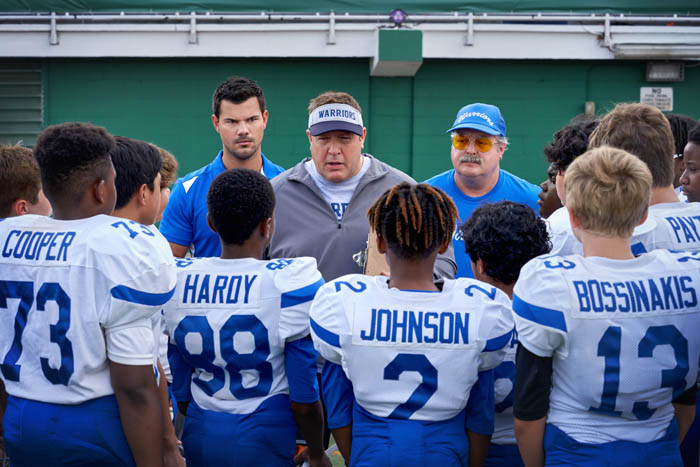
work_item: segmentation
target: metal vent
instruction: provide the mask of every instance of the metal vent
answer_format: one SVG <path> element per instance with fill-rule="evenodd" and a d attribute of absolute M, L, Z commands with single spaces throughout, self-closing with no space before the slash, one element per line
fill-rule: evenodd
<path fill-rule="evenodd" d="M 27 147 L 34 147 L 38 134 L 42 131 L 43 118 L 41 64 L 37 61 L 0 60 L 0 144 L 15 144 L 19 143 Z"/>

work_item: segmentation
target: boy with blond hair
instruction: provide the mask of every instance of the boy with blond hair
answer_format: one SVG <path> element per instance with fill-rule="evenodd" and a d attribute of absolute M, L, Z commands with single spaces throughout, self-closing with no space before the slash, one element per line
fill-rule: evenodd
<path fill-rule="evenodd" d="M 516 437 L 525 464 L 534 466 L 546 464 L 603 465 L 614 455 L 616 465 L 640 465 L 653 458 L 660 465 L 682 465 L 678 444 L 694 417 L 700 339 L 694 331 L 700 324 L 700 305 L 697 292 L 700 286 L 699 254 L 657 250 L 635 258 L 629 245 L 633 230 L 645 219 L 652 190 L 652 175 L 644 162 L 620 149 L 600 146 L 578 157 L 567 170 L 565 184 L 567 204 L 573 232 L 583 245 L 584 256 L 541 256 L 524 265 L 514 290 L 513 311 L 520 344 L 517 352 L 514 408 Z"/>

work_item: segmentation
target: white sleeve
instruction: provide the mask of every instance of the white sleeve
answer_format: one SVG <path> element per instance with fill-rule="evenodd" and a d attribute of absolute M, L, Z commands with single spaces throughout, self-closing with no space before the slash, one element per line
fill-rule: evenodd
<path fill-rule="evenodd" d="M 341 293 L 335 290 L 335 282 L 330 282 L 320 288 L 312 304 L 310 313 L 311 335 L 316 349 L 323 358 L 331 362 L 342 366 L 343 350 L 341 346 L 341 335 L 349 332 Z"/>
<path fill-rule="evenodd" d="M 316 266 L 316 259 L 307 257 L 295 258 L 287 267 L 274 271 L 274 282 L 277 289 L 281 292 L 280 305 L 279 332 L 281 338 L 288 342 L 305 337 L 309 334 L 309 311 L 313 300 L 318 290 L 325 283 Z"/>
<path fill-rule="evenodd" d="M 514 330 L 514 324 L 512 316 L 510 300 L 507 295 L 498 288 L 494 288 L 495 294 L 493 299 L 484 298 L 484 302 L 482 306 L 483 314 L 479 324 L 479 335 L 483 337 L 486 342 L 481 355 L 479 370 L 484 371 L 494 368 L 502 362 L 505 356 L 507 347 L 511 341 Z"/>
<path fill-rule="evenodd" d="M 161 311 L 162 307 L 173 295 L 176 282 L 175 264 L 166 257 L 141 257 L 128 251 L 122 251 L 122 254 L 113 256 L 110 261 L 109 268 L 122 267 L 139 274 L 126 281 L 111 279 L 110 295 L 105 309 L 101 315 L 101 323 L 105 331 L 108 358 L 118 363 L 136 365 L 152 364 L 155 346 L 152 325 L 152 317 Z M 124 276 L 124 268 L 120 273 L 112 276 Z M 104 273 L 110 277 L 109 269 Z M 120 258 L 124 259 L 120 265 Z"/>
<path fill-rule="evenodd" d="M 568 288 L 562 276 L 554 269 L 545 266 L 545 261 L 542 257 L 531 260 L 521 270 L 519 278 L 514 288 L 513 301 L 513 315 L 518 335 L 518 341 L 531 352 L 540 357 L 551 357 L 557 352 L 563 357 L 568 356 L 568 341 L 566 315 L 562 310 L 568 304 Z M 556 263 L 557 259 L 552 259 L 551 263 Z"/>

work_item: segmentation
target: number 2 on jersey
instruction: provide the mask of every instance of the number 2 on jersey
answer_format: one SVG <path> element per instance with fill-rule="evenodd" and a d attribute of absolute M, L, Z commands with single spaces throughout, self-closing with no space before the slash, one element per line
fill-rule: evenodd
<path fill-rule="evenodd" d="M 229 391 L 239 400 L 267 395 L 271 388 L 273 377 L 272 365 L 267 361 L 270 351 L 268 331 L 264 324 L 254 315 L 231 315 L 220 329 L 219 334 L 221 357 L 226 363 L 225 368 L 229 375 Z M 206 316 L 187 316 L 181 320 L 176 329 L 174 335 L 177 346 L 191 365 L 212 374 L 212 378 L 207 380 L 196 377 L 191 380 L 210 397 L 225 386 L 225 371 L 214 363 L 216 357 L 214 332 Z M 234 335 L 239 332 L 250 332 L 254 339 L 254 349 L 253 353 L 241 354 L 234 349 Z M 190 333 L 200 334 L 202 343 L 200 353 L 193 353 L 187 348 L 185 336 Z M 243 387 L 242 370 L 256 370 L 259 378 L 257 384 L 251 387 Z"/>
<path fill-rule="evenodd" d="M 651 358 L 656 347 L 662 345 L 670 345 L 673 350 L 677 366 L 671 369 L 664 369 L 661 373 L 661 387 L 673 388 L 672 400 L 676 399 L 684 392 L 686 383 L 685 379 L 689 370 L 688 341 L 674 325 L 650 326 L 637 346 L 637 358 Z M 604 413 L 616 416 L 620 416 L 623 412 L 615 410 L 620 382 L 620 360 L 622 335 L 620 326 L 609 326 L 599 341 L 597 355 L 605 358 L 604 381 L 600 407 L 589 407 L 591 411 Z M 647 401 L 636 401 L 633 406 L 632 412 L 638 420 L 648 420 L 656 410 L 650 408 Z"/>
<path fill-rule="evenodd" d="M 414 413 L 425 405 L 430 398 L 437 390 L 438 377 L 437 370 L 424 354 L 415 354 L 399 353 L 384 369 L 384 379 L 398 381 L 401 374 L 407 371 L 414 371 L 419 373 L 423 379 L 420 385 L 416 388 L 407 401 L 397 406 L 389 416 L 389 418 L 402 419 L 409 419 Z"/>
<path fill-rule="evenodd" d="M 36 311 L 45 311 L 46 303 L 52 301 L 58 305 L 58 319 L 56 323 L 49 325 L 50 341 L 58 345 L 61 357 L 61 363 L 58 369 L 50 366 L 48 358 L 40 356 L 40 361 L 43 374 L 51 383 L 67 385 L 74 370 L 74 365 L 72 344 L 66 335 L 70 325 L 70 298 L 57 282 L 48 282 L 41 285 L 36 296 Z M 23 349 L 22 342 L 22 336 L 28 320 L 30 311 L 34 303 L 34 283 L 27 281 L 0 281 L 0 308 L 8 308 L 8 299 L 20 299 L 14 322 L 14 339 L 0 366 L 3 376 L 9 381 L 19 381 L 21 365 L 17 364 Z"/>

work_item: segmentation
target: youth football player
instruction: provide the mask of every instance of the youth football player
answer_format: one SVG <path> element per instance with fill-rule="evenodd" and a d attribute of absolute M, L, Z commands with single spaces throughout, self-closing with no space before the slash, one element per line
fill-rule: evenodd
<path fill-rule="evenodd" d="M 688 135 L 688 142 L 685 147 L 684 152 L 684 161 L 685 169 L 680 179 L 683 194 L 686 196 L 689 202 L 700 202 L 700 123 Z"/>
<path fill-rule="evenodd" d="M 178 260 L 178 281 L 175 296 L 165 309 L 167 326 L 177 350 L 171 357 L 174 396 L 186 417 L 182 440 L 188 465 L 249 465 L 292 466 L 295 449 L 296 420 L 308 444 L 309 461 L 312 466 L 331 465 L 322 448 L 322 412 L 316 377 L 316 355 L 309 334 L 309 306 L 323 280 L 313 258 L 260 260 L 273 230 L 274 193 L 268 180 L 258 172 L 247 169 L 232 169 L 219 174 L 211 184 L 207 198 L 209 225 L 221 238 L 222 257 Z"/>
<path fill-rule="evenodd" d="M 161 184 L 162 162 L 161 152 L 153 145 L 126 137 L 115 136 L 116 144 L 110 154 L 116 173 L 115 182 L 117 197 L 113 215 L 127 220 L 125 225 L 133 229 L 141 229 L 145 234 L 147 228 L 155 238 L 154 242 L 160 249 L 159 254 L 166 258 L 172 255 L 168 242 L 153 225 L 161 211 Z M 163 442 L 164 462 L 166 466 L 184 466 L 184 460 L 179 450 L 177 437 L 172 423 L 171 424 L 167 383 L 159 356 L 160 344 L 160 337 L 162 333 L 161 314 L 157 312 L 152 319 L 152 329 L 155 337 L 154 368 L 159 389 L 164 431 Z"/>
<path fill-rule="evenodd" d="M 47 216 L 51 214 L 51 206 L 42 189 L 39 167 L 30 149 L 18 145 L 10 146 L 0 145 L 0 184 L 3 188 L 0 192 L 0 219 L 26 214 L 34 214 Z"/>
<path fill-rule="evenodd" d="M 522 267 L 532 258 L 549 252 L 551 247 L 545 221 L 537 217 L 529 206 L 518 203 L 506 201 L 493 204 L 486 204 L 475 211 L 472 216 L 461 228 L 467 253 L 470 256 L 475 277 L 502 290 L 512 299 L 514 286 Z M 515 357 L 517 342 L 517 336 L 515 332 L 507 348 L 504 361 L 494 369 L 495 391 L 495 412 L 494 429 L 484 466 L 514 467 L 523 465 L 516 443 L 513 427 L 513 385 L 515 377 Z"/>
<path fill-rule="evenodd" d="M 471 278 L 448 280 L 441 287 L 435 284 L 432 271 L 437 255 L 446 250 L 455 227 L 457 210 L 450 198 L 441 190 L 425 184 L 402 183 L 388 190 L 373 204 L 368 213 L 370 226 L 378 234 L 378 252 L 386 254 L 391 276 L 372 277 L 356 274 L 343 276 L 323 286 L 314 301 L 311 311 L 311 326 L 314 343 L 324 358 L 343 368 L 339 376 L 350 380 L 355 401 L 351 419 L 351 437 L 336 439 L 341 452 L 350 452 L 349 465 L 468 465 L 469 442 L 465 428 L 465 409 L 472 388 L 479 378 L 479 372 L 494 368 L 503 358 L 502 350 L 512 338 L 513 325 L 507 296 L 496 288 Z M 330 382 L 324 379 L 325 390 L 343 382 Z"/>
<path fill-rule="evenodd" d="M 650 461 L 663 466 L 682 466 L 678 445 L 694 416 L 700 339 L 696 331 L 700 325 L 700 271 L 697 266 L 700 254 L 657 250 L 635 257 L 630 250 L 630 239 L 635 226 L 644 220 L 652 188 L 652 174 L 642 161 L 621 149 L 602 147 L 589 151 L 575 160 L 567 170 L 565 182 L 567 204 L 574 233 L 583 244 L 584 256 L 541 256 L 530 261 L 522 269 L 514 290 L 513 307 L 519 344 L 517 353 L 514 408 L 516 437 L 525 465 L 580 465 L 643 465 Z"/>
<path fill-rule="evenodd" d="M 700 249 L 700 204 L 680 202 L 673 186 L 674 174 L 673 155 L 675 151 L 674 139 L 670 124 L 662 112 L 656 108 L 645 104 L 620 104 L 602 118 L 600 124 L 591 135 L 589 147 L 593 148 L 605 145 L 611 146 L 625 150 L 640 158 L 651 171 L 653 183 L 648 216 L 647 220 L 634 231 L 631 242 L 632 250 L 635 254 L 659 248 L 690 251 Z"/>
<path fill-rule="evenodd" d="M 6 450 L 14 466 L 47 465 L 161 466 L 163 462 L 161 414 L 152 366 L 154 346 L 151 319 L 172 294 L 175 283 L 175 268 L 171 258 L 161 254 L 150 233 L 111 216 L 116 201 L 115 172 L 109 154 L 115 140 L 102 128 L 83 123 L 68 123 L 49 127 L 40 134 L 34 152 L 40 168 L 43 188 L 53 208 L 54 218 L 31 216 L 14 217 L 0 223 L 0 296 L 0 334 L 1 374 L 10 395 L 4 421 Z"/>
<path fill-rule="evenodd" d="M 3 188 L 0 192 L 0 219 L 26 214 L 51 215 L 51 207 L 41 188 L 41 181 L 39 168 L 31 150 L 20 145 L 8 146 L 0 145 L 0 184 Z M 2 422 L 7 402 L 7 393 L 0 379 L 0 459 L 5 457 L 2 439 L 3 439 Z"/>

